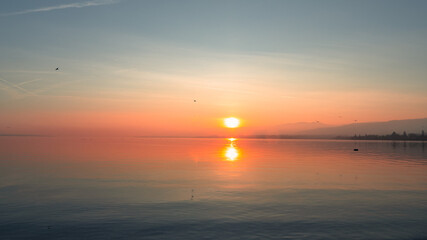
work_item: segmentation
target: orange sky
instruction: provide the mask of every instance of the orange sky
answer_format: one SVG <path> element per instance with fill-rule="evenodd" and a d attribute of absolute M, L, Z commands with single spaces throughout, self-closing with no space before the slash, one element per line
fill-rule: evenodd
<path fill-rule="evenodd" d="M 423 103 L 423 99 L 404 99 L 405 96 L 396 96 L 392 94 L 374 97 L 368 96 L 361 99 L 336 94 L 327 98 L 320 94 L 313 94 L 313 99 L 297 98 L 283 99 L 276 97 L 238 99 L 234 101 L 228 99 L 215 102 L 205 95 L 196 102 L 191 99 L 182 99 L 178 101 L 165 98 L 126 101 L 120 100 L 87 99 L 54 97 L 38 97 L 31 101 L 24 99 L 18 108 L 8 108 L 1 114 L 2 133 L 25 134 L 70 135 L 109 135 L 132 136 L 195 136 L 262 133 L 272 129 L 277 125 L 305 120 L 309 122 L 318 121 L 330 124 L 343 124 L 352 123 L 357 118 L 359 122 L 368 121 L 386 121 L 390 119 L 420 118 L 426 115 L 424 110 L 416 103 Z M 226 129 L 223 125 L 223 118 L 233 116 L 241 120 L 240 129 Z M 365 92 L 358 95 L 370 95 Z M 405 100 L 413 103 L 404 102 Z"/>

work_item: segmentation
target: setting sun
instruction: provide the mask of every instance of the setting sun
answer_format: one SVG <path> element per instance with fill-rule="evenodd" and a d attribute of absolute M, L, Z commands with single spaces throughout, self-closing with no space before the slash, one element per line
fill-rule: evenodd
<path fill-rule="evenodd" d="M 237 128 L 240 124 L 240 120 L 236 118 L 232 117 L 228 118 L 225 118 L 224 121 L 224 125 L 228 128 Z"/>

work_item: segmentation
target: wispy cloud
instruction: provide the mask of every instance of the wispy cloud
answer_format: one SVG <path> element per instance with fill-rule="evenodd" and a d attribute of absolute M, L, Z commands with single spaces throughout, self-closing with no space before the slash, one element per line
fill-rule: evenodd
<path fill-rule="evenodd" d="M 120 1 L 118 0 L 93 0 L 95 1 L 80 2 L 67 4 L 52 6 L 45 7 L 33 9 L 29 9 L 21 11 L 0 14 L 0 16 L 8 16 L 25 14 L 29 13 L 42 12 L 57 10 L 71 8 L 81 8 L 93 6 L 97 6 L 111 4 L 117 3 Z"/>

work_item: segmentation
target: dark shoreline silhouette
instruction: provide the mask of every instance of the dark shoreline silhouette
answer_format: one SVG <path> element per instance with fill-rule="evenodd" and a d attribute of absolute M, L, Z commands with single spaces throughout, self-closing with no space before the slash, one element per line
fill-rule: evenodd
<path fill-rule="evenodd" d="M 404 132 L 401 134 L 394 132 L 388 135 L 377 135 L 371 134 L 348 136 L 342 136 L 320 135 L 286 135 L 282 134 L 278 135 L 265 135 L 261 134 L 253 135 L 238 135 L 233 137 L 244 139 L 326 139 L 349 140 L 385 140 L 408 141 L 427 141 L 427 137 L 422 130 L 420 134 L 414 133 L 408 133 Z M 135 136 L 138 138 L 229 138 L 230 136 L 209 135 L 211 136 Z"/>
<path fill-rule="evenodd" d="M 407 134 L 405 130 L 402 134 L 397 134 L 399 133 L 394 132 L 388 135 L 367 135 L 369 134 L 361 135 L 355 135 L 352 137 L 337 137 L 337 139 L 343 139 L 362 140 L 402 140 L 407 141 L 405 140 L 412 141 L 427 141 L 427 137 L 424 132 L 422 130 L 421 134 L 411 133 Z"/>

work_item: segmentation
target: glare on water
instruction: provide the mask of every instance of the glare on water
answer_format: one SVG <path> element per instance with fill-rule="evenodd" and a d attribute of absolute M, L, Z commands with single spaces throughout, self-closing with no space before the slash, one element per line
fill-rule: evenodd
<path fill-rule="evenodd" d="M 239 156 L 239 152 L 237 148 L 235 146 L 235 141 L 238 139 L 232 138 L 227 139 L 230 141 L 229 146 L 228 145 L 225 149 L 225 156 L 228 161 L 235 161 L 238 156 Z"/>

